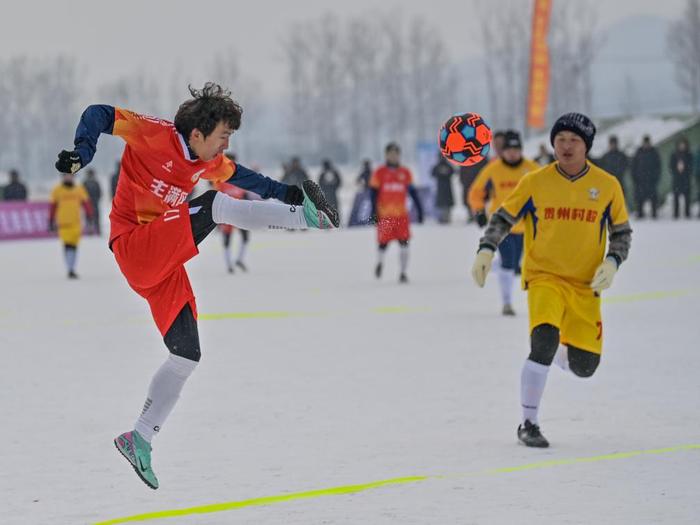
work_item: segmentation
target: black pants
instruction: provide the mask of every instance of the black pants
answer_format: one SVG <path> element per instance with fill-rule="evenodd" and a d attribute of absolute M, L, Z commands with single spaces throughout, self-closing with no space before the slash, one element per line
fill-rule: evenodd
<path fill-rule="evenodd" d="M 657 218 L 657 207 L 658 199 L 657 190 L 655 189 L 643 189 L 635 191 L 636 209 L 637 217 L 641 218 L 645 217 L 644 205 L 648 200 L 650 202 L 652 211 L 651 215 L 653 219 Z"/>
<path fill-rule="evenodd" d="M 200 344 L 197 323 L 189 304 L 186 304 L 180 312 L 164 336 L 164 342 L 170 352 L 181 357 L 195 361 L 199 361 L 201 357 Z M 200 244 L 217 226 L 212 217 L 212 205 L 217 192 L 212 189 L 189 202 L 192 235 L 196 245 Z"/>
<path fill-rule="evenodd" d="M 683 196 L 684 210 L 684 214 L 685 218 L 690 218 L 690 187 L 686 186 L 688 187 L 674 188 L 673 195 L 673 217 L 677 219 L 680 215 L 680 197 Z"/>

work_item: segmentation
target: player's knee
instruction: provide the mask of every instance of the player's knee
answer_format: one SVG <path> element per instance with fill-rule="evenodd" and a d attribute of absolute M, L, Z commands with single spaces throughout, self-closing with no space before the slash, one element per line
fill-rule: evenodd
<path fill-rule="evenodd" d="M 197 324 L 189 304 L 186 304 L 180 312 L 169 329 L 164 336 L 164 343 L 172 354 L 192 361 L 199 362 L 201 357 L 200 346 Z"/>
<path fill-rule="evenodd" d="M 600 356 L 591 352 L 585 351 L 572 346 L 568 346 L 568 353 L 569 367 L 572 372 L 579 377 L 587 378 L 592 376 L 595 372 L 600 362 Z"/>
<path fill-rule="evenodd" d="M 557 327 L 549 324 L 542 324 L 535 327 L 531 333 L 531 350 L 528 359 L 537 363 L 542 364 L 547 366 L 551 365 L 559 345 L 559 331 Z"/>

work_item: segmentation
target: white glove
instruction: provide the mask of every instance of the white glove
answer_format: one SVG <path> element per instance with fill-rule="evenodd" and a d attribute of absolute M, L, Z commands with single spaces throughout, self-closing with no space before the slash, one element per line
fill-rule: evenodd
<path fill-rule="evenodd" d="M 477 285 L 483 288 L 485 283 L 486 278 L 491 268 L 492 261 L 494 257 L 494 251 L 488 248 L 481 248 L 477 253 L 472 269 L 472 276 Z"/>
<path fill-rule="evenodd" d="M 613 279 L 618 269 L 617 262 L 611 257 L 607 257 L 599 266 L 596 271 L 590 286 L 594 291 L 599 293 L 603 290 L 607 289 L 612 285 Z"/>

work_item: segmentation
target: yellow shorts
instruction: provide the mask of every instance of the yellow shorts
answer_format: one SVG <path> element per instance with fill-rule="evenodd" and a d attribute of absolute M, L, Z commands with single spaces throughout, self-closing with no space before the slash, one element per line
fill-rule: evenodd
<path fill-rule="evenodd" d="M 75 226 L 62 226 L 58 228 L 58 235 L 61 240 L 64 244 L 70 245 L 77 246 L 80 240 L 82 231 L 81 230 L 81 225 Z"/>
<path fill-rule="evenodd" d="M 602 351 L 602 320 L 601 316 L 600 299 L 592 290 L 572 286 L 563 282 L 540 281 L 534 284 L 530 284 L 528 288 L 528 298 L 530 330 L 541 324 L 550 324 L 560 329 L 560 342 L 600 355 Z"/>

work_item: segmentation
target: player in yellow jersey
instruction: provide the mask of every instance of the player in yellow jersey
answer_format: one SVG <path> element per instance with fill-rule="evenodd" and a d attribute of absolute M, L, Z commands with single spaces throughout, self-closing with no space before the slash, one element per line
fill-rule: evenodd
<path fill-rule="evenodd" d="M 480 244 L 472 271 L 476 283 L 483 288 L 496 248 L 521 218 L 525 224 L 525 255 L 522 280 L 528 295 L 530 330 L 530 353 L 521 373 L 521 401 L 524 419 L 518 429 L 518 439 L 527 446 L 545 447 L 549 445 L 539 429 L 538 412 L 550 365 L 554 362 L 580 377 L 591 377 L 600 363 L 603 329 L 600 307 L 600 293 L 609 287 L 621 263 L 627 258 L 631 242 L 631 232 L 623 192 L 616 178 L 587 161 L 586 156 L 592 145 L 596 129 L 591 120 L 583 114 L 571 113 L 559 117 L 549 134 L 558 161 L 524 176 L 516 187 L 492 216 Z M 609 241 L 606 255 L 606 229 Z"/>
<path fill-rule="evenodd" d="M 62 174 L 62 182 L 53 188 L 50 198 L 50 222 L 49 227 L 52 232 L 57 230 L 58 235 L 64 246 L 64 256 L 69 278 L 74 279 L 78 277 L 75 271 L 78 245 L 82 234 L 81 207 L 85 210 L 86 217 L 92 218 L 92 210 L 89 197 L 84 187 L 75 183 L 73 174 Z"/>
<path fill-rule="evenodd" d="M 503 144 L 500 157 L 490 162 L 479 174 L 471 187 L 468 198 L 469 207 L 474 211 L 477 224 L 481 227 L 487 226 L 487 200 L 489 216 L 496 212 L 524 175 L 539 168 L 538 164 L 522 156 L 522 143 L 519 133 L 513 130 L 508 130 L 503 135 Z M 502 315 L 515 315 L 512 305 L 512 291 L 516 273 L 520 268 L 523 246 L 524 224 L 520 221 L 512 227 L 508 236 L 498 246 L 500 258 L 499 282 L 503 304 Z"/>

